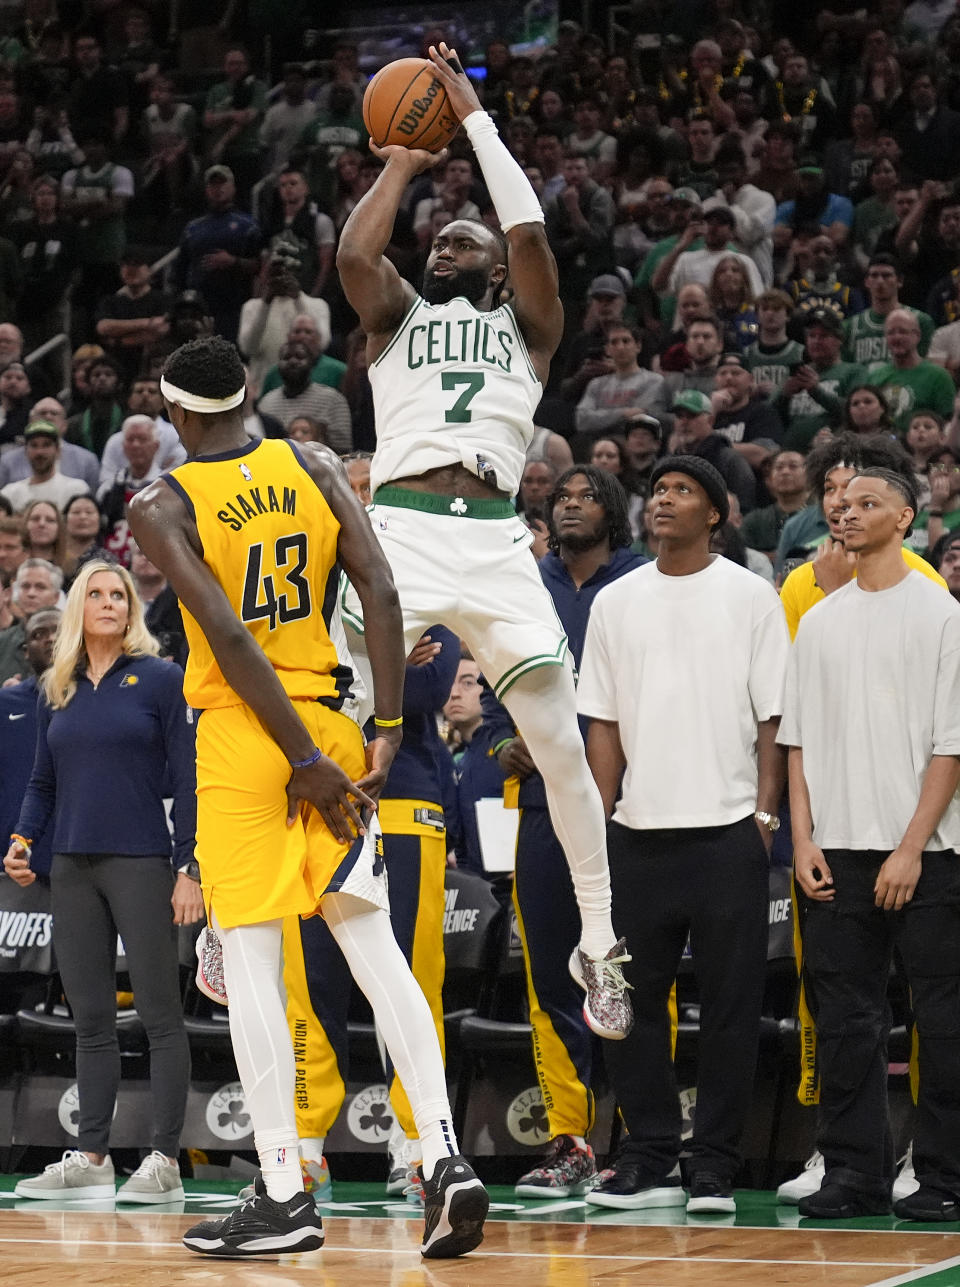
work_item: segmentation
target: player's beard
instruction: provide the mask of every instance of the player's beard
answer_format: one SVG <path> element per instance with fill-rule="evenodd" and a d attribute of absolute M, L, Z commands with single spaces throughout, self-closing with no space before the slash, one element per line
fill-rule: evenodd
<path fill-rule="evenodd" d="M 565 533 L 562 538 L 557 537 L 562 547 L 574 554 L 583 554 L 600 545 L 609 536 L 609 524 L 605 517 L 602 522 L 591 531 L 585 531 L 578 533 Z"/>
<path fill-rule="evenodd" d="M 463 297 L 476 306 L 482 301 L 489 287 L 489 275 L 487 270 L 481 268 L 469 269 L 459 268 L 447 275 L 435 276 L 429 268 L 424 275 L 422 291 L 423 298 L 430 304 L 443 304 L 457 297 Z"/>

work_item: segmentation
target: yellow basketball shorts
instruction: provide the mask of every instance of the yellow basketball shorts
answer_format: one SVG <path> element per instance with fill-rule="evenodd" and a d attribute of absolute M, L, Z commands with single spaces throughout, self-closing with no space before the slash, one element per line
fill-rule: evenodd
<path fill-rule="evenodd" d="M 315 915 L 321 897 L 350 848 L 334 838 L 316 810 L 303 806 L 293 825 L 288 828 L 286 787 L 292 772 L 288 761 L 250 708 L 241 705 L 203 710 L 197 725 L 197 852 L 208 919 L 212 909 L 224 928 L 298 915 Z M 294 700 L 294 707 L 323 753 L 336 761 L 354 782 L 366 772 L 362 734 L 354 720 L 315 701 Z"/>

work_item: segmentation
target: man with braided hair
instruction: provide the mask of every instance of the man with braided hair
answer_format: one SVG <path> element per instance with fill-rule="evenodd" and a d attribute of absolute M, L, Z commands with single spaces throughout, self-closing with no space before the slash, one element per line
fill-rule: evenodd
<path fill-rule="evenodd" d="M 795 871 L 804 910 L 805 978 L 815 1004 L 820 1084 L 817 1142 L 825 1163 L 823 1183 L 798 1201 L 800 1215 L 829 1220 L 890 1212 L 895 1157 L 887 1109 L 889 1011 L 885 996 L 894 947 L 900 950 L 910 987 L 919 1043 L 920 1076 L 913 1154 L 918 1189 L 894 1204 L 899 1219 L 953 1223 L 960 1220 L 960 1117 L 956 1089 L 960 1074 L 960 928 L 958 924 L 960 824 L 960 606 L 903 562 L 902 545 L 918 508 L 915 482 L 896 470 L 872 466 L 859 469 L 846 485 L 840 534 L 847 552 L 856 555 L 858 575 L 806 613 L 794 643 L 778 742 L 789 748 L 790 798 Z"/>
<path fill-rule="evenodd" d="M 827 531 L 819 540 L 814 558 L 789 572 L 781 588 L 781 598 L 792 639 L 796 636 L 800 619 L 811 607 L 856 576 L 857 555 L 843 546 L 841 526 L 846 486 L 855 473 L 866 467 L 887 468 L 912 480 L 914 467 L 904 448 L 889 436 L 881 434 L 862 436 L 843 432 L 812 451 L 807 458 L 807 475 L 812 499 L 819 502 Z M 928 562 L 908 548 L 903 548 L 903 559 L 909 566 L 945 586 L 945 582 Z"/>
<path fill-rule="evenodd" d="M 813 559 L 790 572 L 781 589 L 781 599 L 791 636 L 795 640 L 802 616 L 828 596 L 849 583 L 857 574 L 857 554 L 844 546 L 842 526 L 847 485 L 859 470 L 878 467 L 893 472 L 913 486 L 913 465 L 903 446 L 884 434 L 864 436 L 844 432 L 811 452 L 807 459 L 807 478 L 812 496 L 818 500 L 827 530 Z M 794 901 L 794 939 L 801 984 L 798 1004 L 801 1029 L 801 1070 L 798 1100 L 809 1107 L 819 1098 L 813 997 L 809 995 L 803 971 L 803 919 L 800 906 Z M 825 1162 L 818 1149 L 808 1160 L 801 1174 L 783 1183 L 778 1190 L 778 1201 L 792 1205 L 816 1192 L 825 1177 Z M 904 546 L 901 553 L 906 566 L 946 588 L 946 584 L 930 563 Z M 897 1183 L 907 1185 L 894 1195 L 900 1197 L 909 1194 L 909 1178 L 904 1175 Z"/>

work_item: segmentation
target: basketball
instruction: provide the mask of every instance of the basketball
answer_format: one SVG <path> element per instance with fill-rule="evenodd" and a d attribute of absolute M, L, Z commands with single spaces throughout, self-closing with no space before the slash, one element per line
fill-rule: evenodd
<path fill-rule="evenodd" d="M 364 124 L 373 142 L 378 146 L 396 145 L 438 152 L 448 143 L 459 127 L 459 121 L 450 107 L 447 94 L 433 66 L 427 59 L 405 58 L 389 63 L 375 75 L 366 88 L 362 108 Z"/>

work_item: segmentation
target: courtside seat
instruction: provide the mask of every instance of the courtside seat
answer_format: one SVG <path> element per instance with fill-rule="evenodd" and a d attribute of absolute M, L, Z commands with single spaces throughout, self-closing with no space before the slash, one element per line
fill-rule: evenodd
<path fill-rule="evenodd" d="M 517 932 L 513 905 L 500 909 L 488 928 L 489 943 L 486 974 L 478 998 L 477 1013 L 463 1017 L 459 1031 L 460 1063 L 454 1107 L 454 1129 L 460 1138 L 464 1138 L 470 1095 L 476 1078 L 483 1068 L 495 1068 L 502 1062 L 514 1065 L 529 1064 L 531 1082 L 535 1080 L 532 1051 L 532 1029 L 527 1019 L 522 953 Z"/>
<path fill-rule="evenodd" d="M 209 1050 L 212 1045 L 219 1051 L 230 1053 L 232 1049 L 230 1041 L 229 1017 L 226 1008 L 211 1005 L 210 1014 L 184 1014 L 184 1025 L 192 1047 L 195 1043 Z"/>
<path fill-rule="evenodd" d="M 443 1010 L 447 1068 L 453 1078 L 459 1056 L 461 1027 L 464 1021 L 476 1014 L 489 980 L 492 962 L 497 949 L 497 931 L 491 936 L 502 915 L 502 908 L 491 890 L 489 882 L 474 873 L 449 868 L 445 874 L 444 954 Z M 351 1018 L 348 1023 L 348 1036 L 351 1059 L 377 1060 L 378 1056 L 375 1027 L 369 1019 Z"/>
<path fill-rule="evenodd" d="M 16 1053 L 19 1035 L 19 1021 L 16 1014 L 0 1014 L 0 1076 L 13 1071 L 16 1064 Z"/>
<path fill-rule="evenodd" d="M 74 1055 L 76 1043 L 76 1030 L 74 1020 L 66 1006 L 59 1003 L 48 1009 L 22 1009 L 16 1014 L 18 1042 L 21 1048 L 41 1052 Z M 116 1024 L 121 1054 L 145 1054 L 148 1047 L 146 1033 L 141 1019 L 135 1009 L 118 1011 Z"/>

